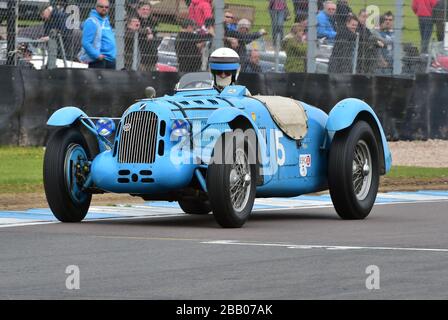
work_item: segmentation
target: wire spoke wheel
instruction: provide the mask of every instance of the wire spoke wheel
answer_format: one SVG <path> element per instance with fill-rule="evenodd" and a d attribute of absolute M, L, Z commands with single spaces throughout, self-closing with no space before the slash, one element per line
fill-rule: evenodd
<path fill-rule="evenodd" d="M 90 171 L 89 164 L 90 152 L 83 136 L 79 130 L 75 128 L 70 127 L 57 130 L 50 138 L 47 144 L 44 158 L 43 179 L 45 192 L 49 206 L 57 219 L 63 222 L 78 222 L 83 220 L 87 213 L 89 208 L 92 196 L 93 195 L 83 188 L 89 178 Z"/>
<path fill-rule="evenodd" d="M 366 142 L 362 140 L 359 140 L 355 148 L 355 152 L 353 164 L 353 186 L 358 200 L 364 200 L 367 196 L 370 190 L 371 185 L 372 181 L 372 158 L 369 149 Z"/>
<path fill-rule="evenodd" d="M 224 146 L 226 162 L 213 161 L 208 167 L 207 174 L 207 183 L 208 195 L 213 213 L 216 220 L 222 227 L 233 228 L 241 227 L 249 217 L 253 207 L 256 193 L 256 164 L 248 162 L 255 153 L 255 147 L 249 140 L 239 139 L 238 133 L 225 133 L 215 145 L 215 151 L 220 149 L 224 142 Z M 213 158 L 215 157 L 219 158 L 218 152 L 214 152 Z"/>
<path fill-rule="evenodd" d="M 245 150 L 237 149 L 236 152 L 235 162 L 232 165 L 229 177 L 230 183 L 230 196 L 234 210 L 240 212 L 247 204 L 249 197 L 250 193 L 251 175 L 247 157 L 244 151 Z"/>
<path fill-rule="evenodd" d="M 368 216 L 375 202 L 379 184 L 379 167 L 380 159 L 378 143 L 374 132 L 370 124 L 363 120 L 359 120 L 350 127 L 344 130 L 337 132 L 332 142 L 329 155 L 328 174 L 328 180 L 331 198 L 334 206 L 338 214 L 341 218 L 350 220 L 355 219 L 363 219 Z"/>

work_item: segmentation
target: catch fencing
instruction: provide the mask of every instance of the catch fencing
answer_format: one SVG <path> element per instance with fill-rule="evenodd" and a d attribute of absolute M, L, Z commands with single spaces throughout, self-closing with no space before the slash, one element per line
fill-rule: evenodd
<path fill-rule="evenodd" d="M 139 71 L 184 72 L 207 70 L 208 56 L 213 49 L 224 45 L 235 49 L 242 58 L 242 72 L 263 73 L 269 72 L 326 73 L 336 73 L 412 77 L 418 73 L 448 73 L 448 40 L 446 34 L 447 0 L 439 0 L 436 6 L 429 11 L 430 17 L 418 17 L 413 9 L 412 0 L 337 0 L 333 1 L 313 0 L 169 0 L 148 1 L 128 0 L 110 0 L 108 14 L 115 33 L 117 56 L 117 69 L 135 70 Z M 83 23 L 96 8 L 96 0 L 0 0 L 0 63 L 35 69 L 70 68 L 88 68 L 77 59 L 81 48 Z M 415 8 L 418 14 L 422 15 L 422 10 Z"/>
<path fill-rule="evenodd" d="M 4 67 L 0 74 L 0 145 L 45 145 L 50 132 L 46 122 L 53 112 L 64 106 L 78 106 L 90 116 L 120 117 L 125 110 L 139 98 L 143 97 L 146 85 L 154 87 L 158 96 L 173 93 L 173 89 L 181 74 L 166 72 L 141 72 L 129 71 L 64 69 L 36 70 L 14 67 Z M 448 93 L 446 76 L 437 74 L 420 74 L 413 79 L 379 76 L 368 77 L 360 75 L 288 73 L 243 73 L 240 78 L 240 83 L 247 86 L 252 94 L 275 95 L 290 97 L 317 106 L 326 112 L 330 111 L 334 105 L 343 99 L 350 97 L 362 99 L 373 107 L 383 126 L 388 140 L 448 139 Z"/>

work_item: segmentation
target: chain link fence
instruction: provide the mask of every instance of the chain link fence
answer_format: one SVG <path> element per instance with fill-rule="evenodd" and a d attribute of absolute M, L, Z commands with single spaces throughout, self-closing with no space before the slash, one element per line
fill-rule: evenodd
<path fill-rule="evenodd" d="M 242 59 L 242 72 L 285 72 L 340 73 L 376 75 L 412 76 L 416 73 L 433 72 L 448 73 L 448 42 L 446 38 L 447 0 L 341 0 L 337 1 L 303 0 L 163 0 L 157 1 L 111 0 L 108 6 L 110 21 L 115 33 L 116 49 L 116 69 L 144 71 L 189 72 L 207 70 L 208 56 L 214 48 L 224 45 L 235 49 Z M 36 69 L 61 67 L 76 68 L 88 68 L 87 64 L 80 62 L 78 57 L 81 50 L 83 24 L 92 12 L 96 11 L 97 0 L 22 0 L 18 1 L 0 0 L 0 64 L 9 64 Z"/>

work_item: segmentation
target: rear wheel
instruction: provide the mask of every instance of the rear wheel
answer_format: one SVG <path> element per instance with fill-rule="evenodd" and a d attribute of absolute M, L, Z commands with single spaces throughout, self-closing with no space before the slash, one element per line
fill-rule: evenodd
<path fill-rule="evenodd" d="M 328 180 L 331 197 L 335 208 L 339 216 L 344 219 L 364 219 L 369 215 L 376 199 L 379 183 L 379 154 L 377 142 L 373 131 L 369 124 L 364 121 L 358 121 L 351 127 L 341 132 L 337 132 L 333 140 L 330 150 L 328 170 Z"/>
<path fill-rule="evenodd" d="M 63 222 L 79 222 L 83 220 L 87 213 L 90 205 L 92 195 L 83 190 L 83 186 L 86 181 L 89 171 L 88 161 L 90 156 L 86 141 L 78 129 L 72 128 L 62 128 L 55 132 L 48 141 L 44 158 L 43 176 L 45 192 L 49 206 L 57 219 Z"/>
<path fill-rule="evenodd" d="M 211 208 L 209 201 L 202 201 L 198 199 L 193 199 L 195 200 L 180 200 L 178 201 L 179 205 L 184 212 L 188 214 L 192 214 L 203 215 L 210 213 L 212 209 Z"/>
<path fill-rule="evenodd" d="M 208 168 L 207 175 L 207 188 L 211 206 L 215 219 L 222 227 L 231 228 L 237 228 L 242 226 L 248 219 L 253 207 L 256 191 L 256 165 L 250 160 L 255 159 L 254 154 L 254 148 L 248 139 L 239 138 L 237 134 L 229 133 L 222 136 L 218 141 L 215 146 L 213 159 Z M 223 154 L 222 160 L 217 158 Z M 224 145 L 224 150 L 219 149 Z"/>

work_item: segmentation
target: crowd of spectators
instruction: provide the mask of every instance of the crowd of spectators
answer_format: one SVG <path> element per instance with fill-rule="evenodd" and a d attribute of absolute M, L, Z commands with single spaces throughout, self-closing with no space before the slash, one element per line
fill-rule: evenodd
<path fill-rule="evenodd" d="M 327 1 L 318 0 L 317 29 L 318 46 L 325 45 L 332 47 L 331 55 L 328 62 L 328 73 L 335 73 L 392 74 L 394 63 L 394 14 L 389 11 L 379 17 L 379 25 L 373 27 L 367 25 L 368 13 L 365 8 L 356 13 L 352 9 L 348 0 Z M 208 57 L 215 32 L 214 27 L 213 0 L 184 0 L 188 7 L 188 18 L 182 21 L 174 44 L 177 61 L 177 70 L 181 72 L 192 72 L 206 69 Z M 158 35 L 158 21 L 151 10 L 153 1 L 145 0 L 128 1 L 126 21 L 124 57 L 126 70 L 137 69 L 143 71 L 157 71 L 158 50 L 162 37 Z M 289 32 L 284 37 L 285 21 L 291 17 L 288 7 L 288 0 L 266 0 L 267 10 L 271 18 L 272 43 L 275 48 L 277 40 L 281 40 L 280 45 L 286 56 L 284 68 L 286 72 L 306 72 L 307 54 L 308 45 L 307 41 L 309 0 L 292 0 L 294 23 Z M 108 17 L 110 4 L 108 0 L 99 0 L 82 25 L 82 49 L 80 54 L 65 52 L 68 59 L 80 58 L 81 62 L 88 62 L 90 67 L 115 67 L 116 52 L 115 35 Z M 242 72 L 261 72 L 259 51 L 248 49 L 250 43 L 265 36 L 267 32 L 262 28 L 257 31 L 252 31 L 252 22 L 243 16 L 237 19 L 231 9 L 224 12 L 224 45 L 235 50 L 240 55 Z M 412 0 L 412 8 L 418 18 L 421 40 L 420 53 L 427 53 L 435 23 L 438 41 L 444 41 L 444 23 L 446 19 L 446 0 Z M 44 23 L 42 41 L 49 41 L 52 32 L 59 35 L 58 41 L 62 42 L 62 47 L 72 48 L 76 38 L 73 31 L 67 24 L 68 15 L 60 6 L 48 5 L 42 8 L 40 15 Z M 84 53 L 85 61 L 81 58 Z"/>

